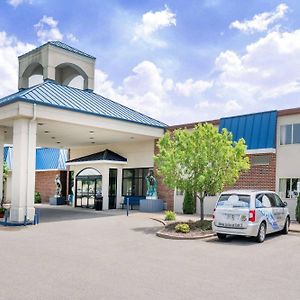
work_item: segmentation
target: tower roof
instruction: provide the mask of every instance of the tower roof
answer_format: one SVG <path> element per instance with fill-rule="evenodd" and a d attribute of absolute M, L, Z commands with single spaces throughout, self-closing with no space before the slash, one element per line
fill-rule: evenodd
<path fill-rule="evenodd" d="M 71 52 L 79 55 L 87 57 L 91 59 L 96 59 L 95 57 L 82 51 L 64 43 L 60 41 L 48 41 L 48 42 L 28 52 L 24 54 L 19 56 L 20 57 L 24 56 L 25 55 L 29 55 L 27 54 L 32 53 L 47 45 L 51 45 L 57 47 Z"/>

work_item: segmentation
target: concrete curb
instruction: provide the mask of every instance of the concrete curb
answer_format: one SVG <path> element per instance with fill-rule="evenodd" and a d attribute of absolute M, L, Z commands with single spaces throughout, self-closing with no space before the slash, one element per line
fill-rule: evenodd
<path fill-rule="evenodd" d="M 160 223 L 164 225 L 165 226 L 168 224 L 164 221 L 160 219 L 152 217 L 149 218 Z"/>
<path fill-rule="evenodd" d="M 158 231 L 156 234 L 158 237 L 167 239 L 178 240 L 195 240 L 209 238 L 215 236 L 215 234 L 213 233 L 206 234 L 202 235 L 190 236 L 180 236 L 174 235 L 170 233 L 163 232 L 164 230 L 165 229 Z"/>

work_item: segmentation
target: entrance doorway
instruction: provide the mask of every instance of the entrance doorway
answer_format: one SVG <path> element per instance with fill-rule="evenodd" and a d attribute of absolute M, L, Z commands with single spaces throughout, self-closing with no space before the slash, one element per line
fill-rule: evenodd
<path fill-rule="evenodd" d="M 117 174 L 118 170 L 116 169 L 109 169 L 109 209 L 116 209 L 117 191 Z"/>
<path fill-rule="evenodd" d="M 95 200 L 101 196 L 102 196 L 102 176 L 99 171 L 92 168 L 86 168 L 81 171 L 76 177 L 76 186 L 75 207 L 94 208 L 95 206 Z"/>

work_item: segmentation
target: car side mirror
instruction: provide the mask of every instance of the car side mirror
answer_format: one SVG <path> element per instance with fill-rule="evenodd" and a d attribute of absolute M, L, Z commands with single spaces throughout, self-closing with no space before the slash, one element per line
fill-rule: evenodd
<path fill-rule="evenodd" d="M 287 202 L 283 202 L 284 206 L 284 207 L 288 206 Z"/>

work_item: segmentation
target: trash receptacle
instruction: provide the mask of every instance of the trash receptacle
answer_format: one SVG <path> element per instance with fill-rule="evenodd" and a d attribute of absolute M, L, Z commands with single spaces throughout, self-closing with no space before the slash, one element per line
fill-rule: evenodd
<path fill-rule="evenodd" d="M 96 211 L 100 211 L 102 210 L 103 202 L 103 198 L 101 195 L 99 198 L 98 196 L 95 200 L 95 209 Z"/>

